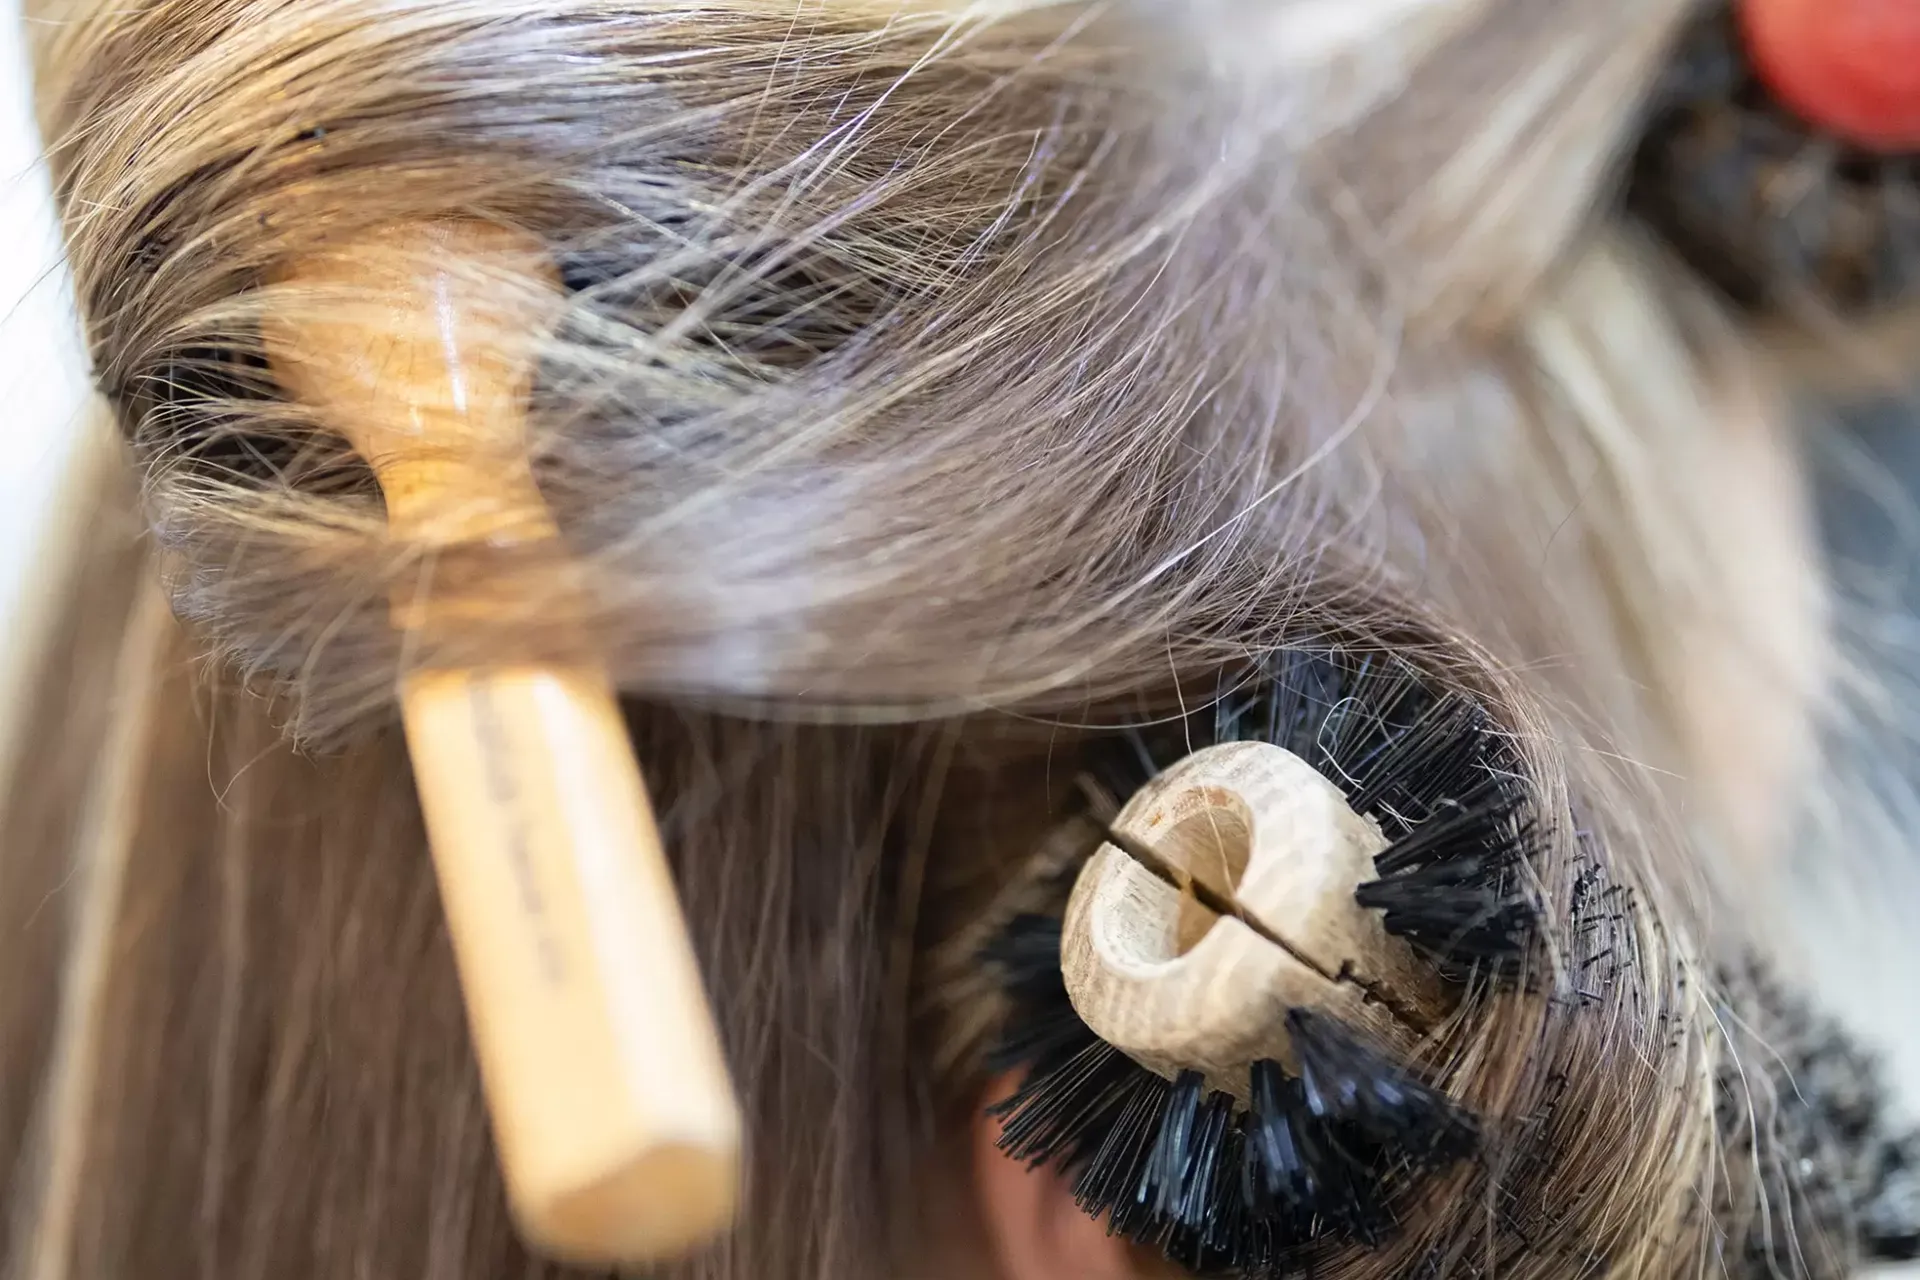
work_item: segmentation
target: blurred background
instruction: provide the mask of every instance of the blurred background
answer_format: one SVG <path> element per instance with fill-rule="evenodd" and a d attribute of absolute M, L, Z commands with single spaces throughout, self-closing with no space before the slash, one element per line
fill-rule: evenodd
<path fill-rule="evenodd" d="M 1913 396 L 1852 405 L 1809 405 L 1806 441 L 1833 578 L 1840 596 L 1842 640 L 1859 670 L 1851 707 L 1873 726 L 1858 760 L 1847 761 L 1904 830 L 1888 846 L 1900 852 L 1892 863 L 1832 865 L 1832 849 L 1803 852 L 1794 870 L 1793 898 L 1779 910 L 1832 1009 L 1893 1055 L 1908 1110 L 1920 1116 L 1920 809 L 1913 799 L 1920 786 L 1920 413 L 1920 389 Z"/>

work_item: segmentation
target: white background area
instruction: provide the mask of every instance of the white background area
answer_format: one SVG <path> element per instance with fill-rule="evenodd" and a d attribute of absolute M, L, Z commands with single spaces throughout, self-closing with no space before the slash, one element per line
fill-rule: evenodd
<path fill-rule="evenodd" d="M 68 490 L 98 423 L 60 249 L 38 137 L 33 122 L 17 0 L 0 0 L 0 433 L 0 636 L 0 767 L 8 761 L 22 693 L 64 569 L 68 522 L 83 517 Z"/>

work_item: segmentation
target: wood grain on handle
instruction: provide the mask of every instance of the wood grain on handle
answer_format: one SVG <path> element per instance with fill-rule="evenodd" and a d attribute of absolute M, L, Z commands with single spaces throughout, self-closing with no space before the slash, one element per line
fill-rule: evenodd
<path fill-rule="evenodd" d="M 738 1110 L 644 784 L 606 674 L 592 667 L 507 666 L 409 674 L 400 689 L 405 728 L 511 1203 L 522 1231 L 536 1248 L 576 1261 L 646 1262 L 679 1253 L 726 1228 L 736 1203 L 741 1130 Z M 267 350 L 282 388 L 347 438 L 376 471 L 395 532 L 426 544 L 530 544 L 556 536 L 526 461 L 525 418 L 534 347 L 559 291 L 537 242 L 481 223 L 413 226 L 348 242 L 303 263 L 278 284 L 285 302 L 262 323 Z"/>

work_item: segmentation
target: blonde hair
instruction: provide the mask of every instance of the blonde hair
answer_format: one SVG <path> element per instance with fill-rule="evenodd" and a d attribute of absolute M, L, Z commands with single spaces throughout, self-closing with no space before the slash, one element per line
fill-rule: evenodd
<path fill-rule="evenodd" d="M 1373 11 L 1315 0 L 1162 4 L 522 0 L 44 0 L 37 7 L 42 109 L 96 373 L 123 426 L 148 536 L 134 550 L 109 527 L 79 580 L 38 723 L 58 726 L 16 781 L 7 815 L 0 1146 L 8 1277 L 532 1274 L 505 1220 L 389 693 L 402 666 L 545 652 L 587 630 L 623 686 L 754 1129 L 746 1212 L 735 1235 L 683 1274 L 738 1278 L 939 1275 L 960 1256 L 921 1244 L 955 1218 L 947 1138 L 978 1092 L 981 1007 L 966 943 L 1066 812 L 1065 765 L 1085 735 L 1250 657 L 1313 641 L 1386 651 L 1489 703 L 1545 795 L 1591 819 L 1556 831 L 1540 876 L 1559 967 L 1525 992 L 1476 997 L 1447 1044 L 1458 1085 L 1513 1132 L 1378 1254 L 1344 1254 L 1332 1275 L 1689 1276 L 1732 1264 L 1845 1275 L 1861 1178 L 1796 1172 L 1828 1140 L 1819 1108 L 1774 1093 L 1780 1002 L 1746 979 L 1718 868 L 1764 866 L 1816 769 L 1833 662 L 1809 517 L 1778 396 L 1735 325 L 1640 236 L 1593 219 L 1686 0 L 1412 0 Z M 257 337 L 263 310 L 341 305 L 271 282 L 330 237 L 446 214 L 492 218 L 542 235 L 571 286 L 566 318 L 540 352 L 534 460 L 578 562 L 564 575 L 484 548 L 419 547 L 388 528 L 364 465 L 273 385 Z M 482 571 L 519 603 L 454 635 L 396 636 L 385 601 Z M 1570 905 L 1594 875 L 1636 903 L 1591 936 Z M 158 571 L 184 627 L 136 586 Z M 1723 998 L 1754 1027 L 1719 1026 Z"/>

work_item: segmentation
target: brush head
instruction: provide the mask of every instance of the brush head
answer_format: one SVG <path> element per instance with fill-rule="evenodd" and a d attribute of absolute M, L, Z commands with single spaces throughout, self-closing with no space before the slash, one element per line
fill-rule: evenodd
<path fill-rule="evenodd" d="M 1021 915 L 986 951 L 1009 999 L 1004 1039 L 988 1066 L 1021 1082 L 995 1110 L 1004 1122 L 1001 1147 L 1016 1158 L 1069 1171 L 1078 1203 L 1116 1232 L 1198 1270 L 1265 1276 L 1292 1273 L 1340 1246 L 1383 1242 L 1425 1179 L 1478 1151 L 1482 1125 L 1413 1063 L 1417 1033 L 1402 1020 L 1448 1003 L 1431 995 L 1397 1007 L 1327 998 L 1373 968 L 1396 974 L 1400 992 L 1515 974 L 1534 951 L 1539 913 L 1527 885 L 1541 830 L 1513 748 L 1472 700 L 1433 691 L 1403 664 L 1336 654 L 1284 655 L 1226 683 L 1208 711 L 1119 735 L 1109 750 L 1096 750 L 1088 789 L 1114 838 L 1084 870 L 1065 916 Z M 1100 1009 L 1076 983 L 1074 934 L 1107 878 L 1101 859 L 1134 873 L 1109 905 L 1166 897 L 1157 917 L 1163 941 L 1180 942 L 1179 899 L 1194 898 L 1218 917 L 1187 953 L 1137 965 L 1142 981 L 1166 980 L 1221 935 L 1301 978 L 1301 954 L 1260 920 L 1254 900 L 1287 908 L 1268 918 L 1307 937 L 1319 909 L 1366 926 L 1365 935 L 1336 930 L 1328 975 L 1304 965 L 1309 982 L 1268 983 L 1259 964 L 1239 965 L 1214 984 L 1232 1007 L 1229 1053 L 1139 1043 L 1116 1023 L 1114 1045 L 1082 1014 Z M 1272 805 L 1273 813 L 1314 814 L 1313 832 L 1365 832 L 1356 866 L 1316 854 L 1316 865 L 1341 864 L 1339 900 L 1258 893 L 1253 858 L 1230 877 L 1165 837 L 1186 819 L 1154 780 L 1194 778 L 1206 800 L 1209 762 L 1253 744 L 1239 755 L 1272 766 L 1273 777 L 1312 772 L 1316 785 L 1280 790 L 1340 804 Z M 1244 778 L 1195 808 L 1218 838 L 1223 794 L 1259 791 Z"/>
<path fill-rule="evenodd" d="M 1453 1168 L 1452 1189 L 1488 1199 L 1486 1255 L 1538 1258 L 1582 1185 L 1578 1167 L 1561 1167 L 1556 1126 L 1567 1061 L 1547 1075 L 1537 1109 L 1477 1117 L 1455 1098 L 1469 1087 L 1464 1062 L 1443 1072 L 1323 1009 L 1273 1006 L 1264 1033 L 1285 1055 L 1254 1058 L 1236 1081 L 1174 1062 L 1145 1063 L 1105 1040 L 1078 1013 L 1063 972 L 1061 915 L 1032 911 L 1011 920 L 983 955 L 1005 993 L 1004 1037 L 986 1065 L 1018 1083 L 994 1110 L 1003 1122 L 1001 1145 L 1012 1157 L 1065 1170 L 1080 1206 L 1121 1235 L 1196 1271 L 1259 1277 L 1331 1273 L 1353 1247 L 1403 1244 L 1446 1200 L 1438 1180 Z M 1230 682 L 1207 711 L 1120 735 L 1111 751 L 1095 751 L 1094 809 L 1117 814 L 1119 797 L 1198 747 L 1243 740 L 1278 743 L 1321 768 L 1381 831 L 1371 879 L 1353 889 L 1354 902 L 1453 978 L 1489 985 L 1530 973 L 1541 914 L 1530 888 L 1550 820 L 1524 779 L 1521 755 L 1471 699 L 1433 691 L 1401 665 L 1326 654 L 1282 657 Z M 1712 1178 L 1711 1225 L 1727 1275 L 1842 1280 L 1866 1261 L 1910 1259 L 1920 1252 L 1920 1138 L 1893 1122 L 1872 1058 L 1757 971 L 1721 975 L 1713 1097 L 1721 1171 Z M 1594 823 L 1577 821 L 1578 805 L 1557 816 L 1575 862 L 1552 985 L 1538 1006 L 1576 1018 L 1588 1007 L 1614 1018 L 1599 993 L 1624 967 L 1650 961 L 1633 944 L 1633 894 L 1609 877 Z"/>

